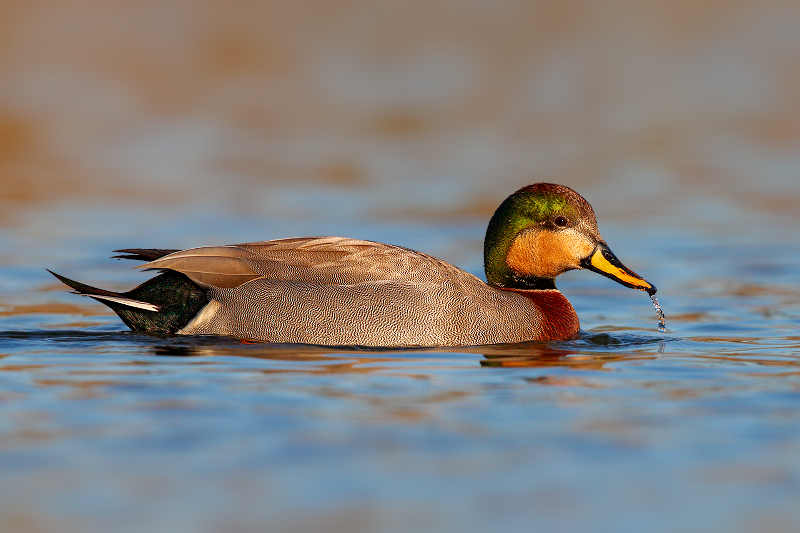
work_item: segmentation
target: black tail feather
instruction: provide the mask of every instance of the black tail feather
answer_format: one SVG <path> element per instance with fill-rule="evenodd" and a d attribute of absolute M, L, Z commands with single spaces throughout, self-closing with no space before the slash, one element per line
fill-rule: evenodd
<path fill-rule="evenodd" d="M 181 250 L 169 249 L 122 249 L 113 251 L 124 255 L 118 255 L 112 256 L 112 258 L 127 259 L 145 261 L 152 261 L 173 253 L 180 251 Z"/>
<path fill-rule="evenodd" d="M 131 330 L 159 333 L 175 333 L 187 325 L 209 301 L 206 292 L 183 274 L 173 271 L 165 271 L 128 292 L 119 293 L 96 288 L 72 280 L 48 270 L 53 275 L 79 294 L 91 297 L 97 296 L 96 300 L 111 308 Z M 102 296 L 127 299 L 150 304 L 157 306 L 158 311 L 137 308 L 120 302 L 103 299 Z"/>
<path fill-rule="evenodd" d="M 122 297 L 120 293 L 105 290 L 86 285 L 67 278 L 47 269 L 46 270 L 62 282 L 73 289 L 76 293 L 84 295 L 90 295 Z"/>

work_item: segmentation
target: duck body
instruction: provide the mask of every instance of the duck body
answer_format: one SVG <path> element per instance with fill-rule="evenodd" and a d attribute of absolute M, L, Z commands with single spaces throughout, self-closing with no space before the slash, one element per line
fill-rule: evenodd
<path fill-rule="evenodd" d="M 141 268 L 162 272 L 126 294 L 104 291 L 55 275 L 81 295 L 92 297 L 112 308 L 132 330 L 171 334 L 220 335 L 270 342 L 330 345 L 395 346 L 466 346 L 540 340 L 564 340 L 579 332 L 579 319 L 567 299 L 554 286 L 555 275 L 572 268 L 590 268 L 629 286 L 655 293 L 654 287 L 621 265 L 599 237 L 590 205 L 571 189 L 553 184 L 537 184 L 517 191 L 496 212 L 488 229 L 484 256 L 489 284 L 467 272 L 435 257 L 402 247 L 368 241 L 336 237 L 297 238 L 181 250 L 127 249 L 118 257 L 147 261 Z"/>
<path fill-rule="evenodd" d="M 333 345 L 408 346 L 453 346 L 517 342 L 534 338 L 565 338 L 578 332 L 577 316 L 568 301 L 557 291 L 509 291 L 490 286 L 471 274 L 431 256 L 396 246 L 344 238 L 306 238 L 251 243 L 222 248 L 195 249 L 187 252 L 194 254 L 234 254 L 261 276 L 232 288 L 209 287 L 210 304 L 178 332 L 188 334 L 216 334 L 281 342 Z M 162 260 L 168 263 L 182 260 L 179 253 Z"/>

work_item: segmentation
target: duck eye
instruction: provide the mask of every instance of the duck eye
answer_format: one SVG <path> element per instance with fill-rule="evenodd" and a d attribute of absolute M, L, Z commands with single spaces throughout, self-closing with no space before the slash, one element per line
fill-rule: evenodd
<path fill-rule="evenodd" d="M 567 218 L 562 216 L 559 216 L 555 218 L 554 222 L 557 226 L 562 227 L 566 226 L 568 224 L 568 220 Z"/>

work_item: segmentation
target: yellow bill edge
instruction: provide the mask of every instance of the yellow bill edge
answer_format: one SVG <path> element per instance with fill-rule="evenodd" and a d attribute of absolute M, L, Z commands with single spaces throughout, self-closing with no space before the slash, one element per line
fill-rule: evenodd
<path fill-rule="evenodd" d="M 599 273 L 616 281 L 628 287 L 646 291 L 651 295 L 656 294 L 657 288 L 651 284 L 622 264 L 608 247 L 603 244 L 599 244 L 595 249 L 591 256 L 582 262 L 584 267 Z"/>

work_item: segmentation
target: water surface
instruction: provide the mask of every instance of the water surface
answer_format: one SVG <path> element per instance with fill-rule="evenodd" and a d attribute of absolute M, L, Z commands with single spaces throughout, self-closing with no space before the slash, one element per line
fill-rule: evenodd
<path fill-rule="evenodd" d="M 796 251 L 787 251 L 785 234 L 772 243 L 753 233 L 731 240 L 669 230 L 610 225 L 606 238 L 624 262 L 658 284 L 669 327 L 663 335 L 647 296 L 589 272 L 570 273 L 558 284 L 578 310 L 583 330 L 579 340 L 457 349 L 385 350 L 243 343 L 225 338 L 161 337 L 129 332 L 103 305 L 69 294 L 39 266 L 114 288 L 127 288 L 146 276 L 120 261 L 103 259 L 111 247 L 146 244 L 128 237 L 97 235 L 98 220 L 130 220 L 136 213 L 65 211 L 78 220 L 80 239 L 58 236 L 23 265 L 20 255 L 6 253 L 1 332 L 2 439 L 0 445 L 2 520 L 46 527 L 199 530 L 256 529 L 266 523 L 288 528 L 349 531 L 519 529 L 531 524 L 577 530 L 609 523 L 609 530 L 721 530 L 798 523 L 800 428 L 800 303 Z M 338 232 L 397 242 L 446 257 L 468 258 L 460 264 L 479 275 L 482 222 L 463 220 L 456 224 L 385 223 L 368 227 L 344 222 Z M 160 227 L 156 245 L 193 240 L 193 229 L 166 229 L 166 222 L 191 215 L 172 212 L 145 218 L 144 233 Z M 229 213 L 214 222 L 247 233 L 250 220 Z M 6 232 L 4 250 L 13 250 L 21 232 Z M 21 235 L 34 240 L 49 240 L 27 225 Z M 274 222 L 264 217 L 265 234 Z"/>
<path fill-rule="evenodd" d="M 44 2 L 9 5 L 0 24 L 0 455 L 0 529 L 4 531 L 318 531 L 333 532 L 414 531 L 797 531 L 800 527 L 800 186 L 800 48 L 797 3 L 776 1 L 704 2 L 459 2 L 227 2 Z M 44 268 L 111 290 L 128 290 L 150 275 L 109 257 L 114 249 L 136 247 L 183 248 L 308 235 L 338 235 L 388 242 L 430 253 L 481 276 L 483 231 L 494 209 L 513 190 L 539 180 L 573 186 L 593 204 L 603 236 L 623 263 L 656 285 L 668 328 L 662 334 L 648 296 L 590 272 L 569 272 L 557 281 L 582 320 L 580 339 L 458 349 L 390 350 L 243 343 L 233 339 L 153 336 L 131 333 L 104 305 L 68 293 Z"/>

